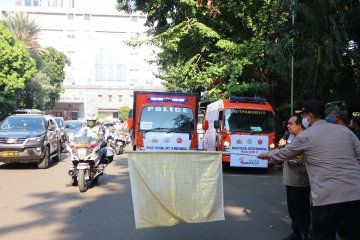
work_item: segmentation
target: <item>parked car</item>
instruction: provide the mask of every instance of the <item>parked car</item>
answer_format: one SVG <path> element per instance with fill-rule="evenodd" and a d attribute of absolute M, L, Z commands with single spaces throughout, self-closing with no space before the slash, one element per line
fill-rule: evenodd
<path fill-rule="evenodd" d="M 38 168 L 44 169 L 48 168 L 50 161 L 53 160 L 58 161 L 60 157 L 61 151 L 60 140 L 56 128 L 56 123 L 54 117 L 37 114 L 20 114 L 18 115 L 13 115 L 6 118 L 0 127 L 0 162 L 9 163 L 21 162 L 24 163 L 31 163 L 36 164 Z"/>
<path fill-rule="evenodd" d="M 68 141 L 68 134 L 66 130 L 65 129 L 65 122 L 62 117 L 56 117 L 54 118 L 56 122 L 60 132 L 60 138 L 61 150 L 65 149 L 66 147 L 65 143 Z"/>

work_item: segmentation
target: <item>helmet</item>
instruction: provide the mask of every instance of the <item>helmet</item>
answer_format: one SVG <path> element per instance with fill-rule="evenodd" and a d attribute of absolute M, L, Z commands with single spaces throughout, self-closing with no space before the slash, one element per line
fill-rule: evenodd
<path fill-rule="evenodd" d="M 92 128 L 93 127 L 96 125 L 96 116 L 93 114 L 88 114 L 86 118 L 86 124 L 87 126 Z"/>

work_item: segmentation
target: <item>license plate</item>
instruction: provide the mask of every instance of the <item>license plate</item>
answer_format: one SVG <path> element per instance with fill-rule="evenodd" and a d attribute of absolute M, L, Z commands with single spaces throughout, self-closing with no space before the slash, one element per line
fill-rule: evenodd
<path fill-rule="evenodd" d="M 19 156 L 19 152 L 15 151 L 4 151 L 6 152 L 1 152 L 1 156 L 4 157 L 17 157 Z"/>
<path fill-rule="evenodd" d="M 86 142 L 77 142 L 74 144 L 76 148 L 85 148 L 89 146 L 90 144 Z"/>

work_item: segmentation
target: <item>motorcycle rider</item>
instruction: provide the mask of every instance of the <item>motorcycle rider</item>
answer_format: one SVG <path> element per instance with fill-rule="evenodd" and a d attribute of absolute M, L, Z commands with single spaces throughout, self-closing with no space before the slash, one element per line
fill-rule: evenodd
<path fill-rule="evenodd" d="M 86 136 L 91 137 L 97 141 L 101 143 L 104 142 L 104 135 L 103 130 L 101 126 L 97 125 L 96 115 L 92 114 L 88 114 L 86 118 L 86 126 L 80 129 L 79 134 L 81 136 Z M 99 163 L 98 168 L 104 168 L 104 164 L 109 164 L 114 159 L 106 159 L 106 155 L 107 151 L 106 144 L 104 147 L 100 148 L 98 152 L 101 157 Z M 66 186 L 76 186 L 77 184 L 77 176 L 73 176 L 71 182 Z"/>

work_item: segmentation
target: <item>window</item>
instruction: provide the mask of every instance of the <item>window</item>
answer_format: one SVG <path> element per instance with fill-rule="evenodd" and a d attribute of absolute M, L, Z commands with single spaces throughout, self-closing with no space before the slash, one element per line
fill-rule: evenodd
<path fill-rule="evenodd" d="M 139 33 L 135 32 L 131 32 L 130 35 L 130 40 L 138 40 L 139 37 Z"/>
<path fill-rule="evenodd" d="M 69 13 L 68 16 L 68 20 L 74 20 L 75 17 L 73 13 Z"/>
<path fill-rule="evenodd" d="M 121 102 L 122 102 L 122 95 L 118 95 L 118 101 Z"/>
<path fill-rule="evenodd" d="M 124 58 L 121 57 L 122 55 L 120 51 L 121 50 L 117 50 L 109 48 L 102 48 L 96 56 L 95 75 L 95 80 L 98 81 L 126 81 L 126 66 Z"/>
<path fill-rule="evenodd" d="M 108 95 L 108 98 L 109 102 L 112 102 L 112 95 Z"/>
<path fill-rule="evenodd" d="M 130 16 L 131 22 L 137 22 L 138 21 L 138 17 L 136 16 Z"/>
<path fill-rule="evenodd" d="M 67 38 L 75 38 L 75 31 L 73 30 L 68 30 L 67 33 Z"/>
<path fill-rule="evenodd" d="M 101 103 L 102 101 L 102 95 L 98 95 L 98 102 Z"/>
<path fill-rule="evenodd" d="M 74 0 L 69 0 L 69 8 L 74 8 Z"/>
<path fill-rule="evenodd" d="M 118 119 L 118 112 L 113 112 L 113 118 L 114 118 Z"/>
<path fill-rule="evenodd" d="M 84 14 L 84 20 L 90 20 L 90 14 Z"/>

